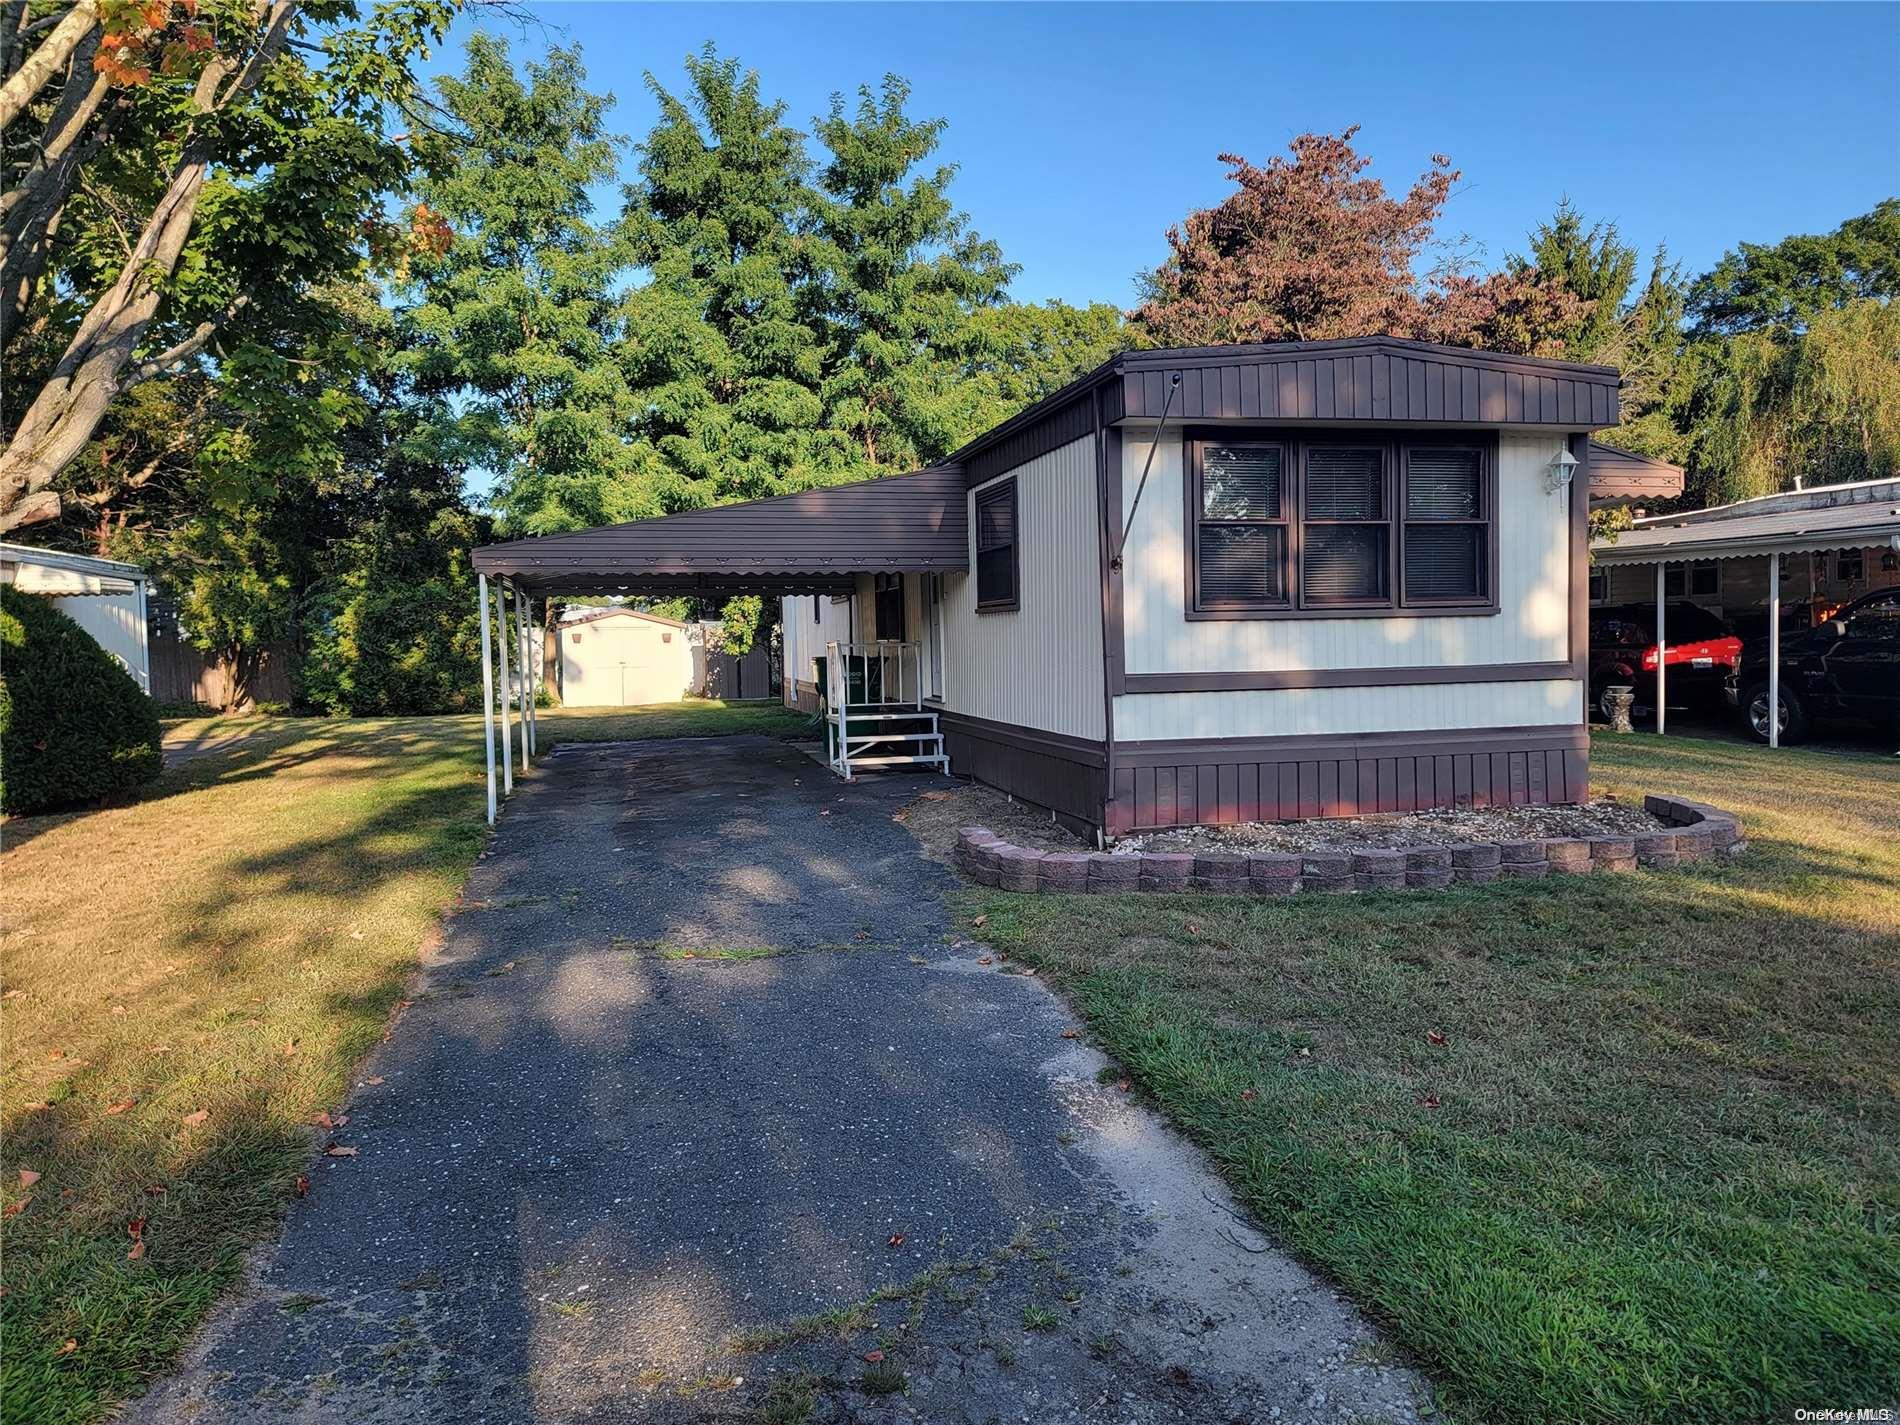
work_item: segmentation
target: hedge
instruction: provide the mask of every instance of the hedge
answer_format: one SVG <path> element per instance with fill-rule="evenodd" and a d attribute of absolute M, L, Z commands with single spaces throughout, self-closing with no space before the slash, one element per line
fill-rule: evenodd
<path fill-rule="evenodd" d="M 130 675 L 92 637 L 46 599 L 0 585 L 0 810 L 25 813 L 83 804 L 139 786 L 157 775 L 162 765 L 157 708 Z"/>

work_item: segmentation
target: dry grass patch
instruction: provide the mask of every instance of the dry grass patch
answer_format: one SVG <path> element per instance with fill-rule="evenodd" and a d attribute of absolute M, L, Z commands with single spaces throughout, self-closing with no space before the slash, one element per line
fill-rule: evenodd
<path fill-rule="evenodd" d="M 93 1420 L 167 1362 L 240 1266 L 244 1250 L 272 1230 L 319 1140 L 313 1120 L 348 1097 L 354 1067 L 378 1040 L 402 997 L 420 946 L 434 933 L 485 838 L 478 717 L 385 720 L 203 719 L 173 725 L 172 736 L 198 748 L 133 805 L 0 824 L 0 925 L 4 925 L 4 1058 L 0 1058 L 0 1230 L 4 1230 L 0 1419 L 54 1425 Z M 541 743 L 796 730 L 804 720 L 775 706 L 704 703 L 631 710 L 544 713 Z"/>

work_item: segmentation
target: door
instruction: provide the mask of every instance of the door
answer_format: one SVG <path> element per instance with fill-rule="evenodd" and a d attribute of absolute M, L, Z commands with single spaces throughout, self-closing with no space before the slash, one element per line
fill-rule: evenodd
<path fill-rule="evenodd" d="M 1829 689 L 1839 700 L 1842 712 L 1872 718 L 1889 718 L 1900 705 L 1900 589 L 1882 597 L 1876 597 L 1853 608 L 1846 621 L 1846 633 L 1822 655 Z"/>
<path fill-rule="evenodd" d="M 944 620 L 941 583 L 942 575 L 922 575 L 926 614 L 926 656 L 925 693 L 927 697 L 941 700 L 943 696 L 944 648 Z"/>

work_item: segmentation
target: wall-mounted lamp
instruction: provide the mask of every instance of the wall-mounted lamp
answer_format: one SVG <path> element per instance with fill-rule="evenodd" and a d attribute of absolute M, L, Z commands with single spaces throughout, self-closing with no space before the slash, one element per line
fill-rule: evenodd
<path fill-rule="evenodd" d="M 1560 448 L 1546 466 L 1546 492 L 1554 493 L 1570 486 L 1580 462 L 1567 448 Z"/>

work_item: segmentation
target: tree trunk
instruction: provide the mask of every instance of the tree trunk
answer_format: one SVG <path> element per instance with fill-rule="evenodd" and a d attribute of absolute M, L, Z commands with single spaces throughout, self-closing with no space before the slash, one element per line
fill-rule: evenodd
<path fill-rule="evenodd" d="M 544 600 L 543 618 L 542 683 L 553 700 L 560 701 L 562 690 L 557 687 L 559 650 L 558 636 L 559 620 L 563 605 L 551 597 Z"/>
<path fill-rule="evenodd" d="M 23 415 L 0 460 L 0 534 L 23 524 L 29 509 L 44 519 L 50 485 L 90 442 L 112 401 L 128 386 L 169 369 L 201 352 L 208 344 L 224 317 L 205 321 L 175 347 L 127 371 L 135 351 L 161 302 L 160 285 L 171 277 L 190 234 L 212 156 L 212 139 L 201 135 L 189 140 L 171 179 L 116 280 L 86 314 L 54 372 Z M 282 51 L 298 0 L 274 0 L 260 46 L 226 86 L 236 61 L 214 59 L 200 77 L 195 103 L 199 113 L 214 113 L 254 89 L 265 67 Z M 223 316 L 244 302 L 241 296 Z"/>
<path fill-rule="evenodd" d="M 0 86 L 0 132 L 6 130 L 55 75 L 65 69 L 78 46 L 97 26 L 96 0 L 79 0 L 49 35 Z"/>
<path fill-rule="evenodd" d="M 238 642 L 221 649 L 220 667 L 224 676 L 225 696 L 221 712 L 229 714 L 241 712 L 255 703 L 254 690 L 263 655 L 261 650 Z"/>
<path fill-rule="evenodd" d="M 92 73 L 92 59 L 98 48 L 97 33 L 87 36 L 73 56 L 60 101 L 46 125 L 33 160 L 16 188 L 0 197 L 0 347 L 6 343 L 16 322 L 26 314 L 46 264 L 58 217 L 77 182 L 81 166 L 103 145 L 111 120 L 110 115 L 88 134 L 111 86 L 106 76 Z"/>

